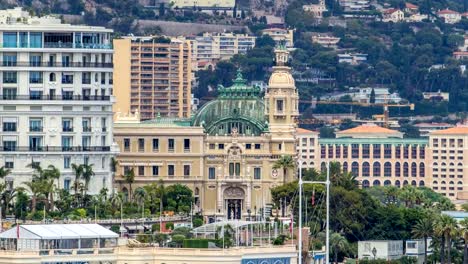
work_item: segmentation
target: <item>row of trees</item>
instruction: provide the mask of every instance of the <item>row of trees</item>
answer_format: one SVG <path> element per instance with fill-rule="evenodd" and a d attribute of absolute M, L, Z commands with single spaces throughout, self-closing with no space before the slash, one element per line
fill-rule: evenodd
<path fill-rule="evenodd" d="M 441 215 L 441 211 L 456 209 L 449 199 L 427 188 L 421 187 L 406 186 L 399 188 L 393 186 L 375 187 L 364 189 L 360 188 L 355 176 L 350 173 L 342 171 L 339 163 L 330 163 L 330 169 L 331 191 L 330 206 L 331 251 L 336 262 L 346 257 L 355 257 L 357 253 L 357 242 L 364 240 L 406 240 L 414 238 L 432 238 L 432 246 L 434 250 L 433 259 L 444 259 L 446 264 L 454 259 L 460 260 L 464 239 L 466 232 L 459 228 L 453 218 Z M 303 190 L 304 199 L 303 212 L 303 221 L 311 230 L 311 243 L 312 249 L 319 249 L 324 245 L 325 211 L 325 191 L 323 185 L 305 184 Z M 298 182 L 294 181 L 277 187 L 271 190 L 273 201 L 277 209 L 283 204 L 290 205 L 293 215 L 298 217 Z M 303 170 L 303 179 L 324 181 L 326 176 L 324 172 L 318 172 L 314 170 Z"/>

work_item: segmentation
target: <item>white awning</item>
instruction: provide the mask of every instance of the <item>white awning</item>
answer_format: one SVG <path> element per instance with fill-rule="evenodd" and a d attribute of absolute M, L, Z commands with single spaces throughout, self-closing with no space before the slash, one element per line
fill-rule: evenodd
<path fill-rule="evenodd" d="M 40 240 L 63 239 L 88 239 L 99 238 L 103 239 L 110 238 L 118 238 L 119 235 L 106 228 L 97 224 L 52 224 L 50 225 L 20 225 L 18 233 L 17 227 L 14 227 L 4 232 L 0 233 L 0 238 L 6 238 L 15 239 L 19 237 L 21 239 L 36 239 Z"/>

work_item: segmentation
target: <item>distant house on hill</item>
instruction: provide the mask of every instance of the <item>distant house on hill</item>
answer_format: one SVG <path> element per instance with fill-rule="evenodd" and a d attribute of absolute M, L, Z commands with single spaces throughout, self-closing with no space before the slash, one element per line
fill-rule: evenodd
<path fill-rule="evenodd" d="M 455 11 L 447 9 L 437 12 L 437 15 L 438 17 L 443 19 L 445 23 L 452 24 L 460 22 L 462 16 L 463 15 Z"/>

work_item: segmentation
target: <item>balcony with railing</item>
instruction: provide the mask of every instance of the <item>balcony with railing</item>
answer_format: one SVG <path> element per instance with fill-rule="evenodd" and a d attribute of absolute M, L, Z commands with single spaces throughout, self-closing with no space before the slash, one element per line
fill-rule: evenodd
<path fill-rule="evenodd" d="M 30 132 L 43 132 L 43 127 L 41 126 L 30 126 L 29 129 Z"/>
<path fill-rule="evenodd" d="M 113 68 L 113 63 L 108 63 L 86 62 L 87 63 L 79 62 L 66 62 L 68 63 L 60 62 L 39 62 L 33 61 L 35 62 L 27 62 L 3 63 L 4 67 L 8 66 L 9 67 L 51 67 L 82 68 Z"/>
<path fill-rule="evenodd" d="M 65 126 L 62 128 L 62 132 L 73 132 L 74 131 L 73 127 L 69 126 Z"/>
<path fill-rule="evenodd" d="M 92 132 L 92 128 L 89 126 L 85 126 L 81 129 L 83 129 L 83 132 Z"/>
<path fill-rule="evenodd" d="M 0 148 L 0 152 L 30 152 L 28 151 L 35 152 L 106 152 L 110 151 L 110 146 L 84 146 L 86 147 L 80 146 L 2 146 Z"/>
<path fill-rule="evenodd" d="M 4 95 L 0 96 L 0 100 L 35 100 L 58 101 L 63 100 L 70 101 L 110 101 L 111 96 L 99 95 L 26 95 L 6 94 L 2 94 Z"/>

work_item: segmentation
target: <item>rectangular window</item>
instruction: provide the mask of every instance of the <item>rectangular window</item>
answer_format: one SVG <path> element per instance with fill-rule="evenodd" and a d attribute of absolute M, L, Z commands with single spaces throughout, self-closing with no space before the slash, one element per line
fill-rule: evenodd
<path fill-rule="evenodd" d="M 69 169 L 71 165 L 71 157 L 67 156 L 65 156 L 64 159 L 64 167 L 65 169 Z"/>
<path fill-rule="evenodd" d="M 381 145 L 379 144 L 373 144 L 373 158 L 375 159 L 379 159 L 381 156 Z"/>
<path fill-rule="evenodd" d="M 12 161 L 6 161 L 4 167 L 7 169 L 13 169 L 14 167 L 14 162 Z"/>
<path fill-rule="evenodd" d="M 278 100 L 280 99 L 276 100 L 276 109 L 277 113 L 281 113 L 280 114 L 284 112 L 284 101 L 282 100 Z"/>
<path fill-rule="evenodd" d="M 224 150 L 224 144 L 219 144 L 218 147 L 218 149 L 222 150 L 223 148 Z"/>
<path fill-rule="evenodd" d="M 62 124 L 63 132 L 73 132 L 73 120 L 69 118 L 63 118 L 62 120 Z"/>
<path fill-rule="evenodd" d="M 357 144 L 352 144 L 351 146 L 352 158 L 359 158 L 359 145 Z"/>
<path fill-rule="evenodd" d="M 6 151 L 15 151 L 16 149 L 16 141 L 3 140 L 3 150 Z"/>
<path fill-rule="evenodd" d="M 174 176 L 175 170 L 175 166 L 173 165 L 168 165 L 168 176 Z"/>
<path fill-rule="evenodd" d="M 370 158 L 370 145 L 368 144 L 363 144 L 362 147 L 362 158 Z"/>
<path fill-rule="evenodd" d="M 138 141 L 138 151 L 143 152 L 144 152 L 145 146 L 145 142 L 144 138 L 139 138 Z"/>
<path fill-rule="evenodd" d="M 255 144 L 255 148 L 256 150 L 260 150 L 261 148 L 261 144 Z"/>
<path fill-rule="evenodd" d="M 30 55 L 29 61 L 29 65 L 35 67 L 41 66 L 42 56 L 38 55 Z M 51 81 L 53 80 L 48 80 Z"/>
<path fill-rule="evenodd" d="M 8 121 L 9 122 L 3 122 L 3 132 L 16 132 L 17 130 L 17 126 L 16 122 L 12 122 Z"/>
<path fill-rule="evenodd" d="M 128 138 L 124 138 L 124 151 L 128 151 L 126 152 L 130 151 L 130 139 Z"/>
<path fill-rule="evenodd" d="M 17 89 L 15 88 L 3 88 L 3 99 L 9 99 L 11 100 L 16 99 L 17 95 Z"/>
<path fill-rule="evenodd" d="M 191 147 L 190 143 L 190 139 L 184 139 L 184 151 L 190 151 L 190 147 Z"/>
<path fill-rule="evenodd" d="M 153 138 L 152 143 L 153 152 L 157 152 L 159 149 L 159 139 L 155 138 Z"/>
<path fill-rule="evenodd" d="M 29 121 L 29 128 L 30 132 L 41 132 L 42 130 L 42 119 L 32 119 L 32 117 Z"/>
<path fill-rule="evenodd" d="M 168 151 L 173 152 L 175 147 L 175 140 L 173 139 L 168 139 Z"/>
<path fill-rule="evenodd" d="M 27 48 L 28 46 L 28 32 L 20 32 L 19 35 L 20 39 L 19 37 L 19 44 L 21 48 Z"/>
<path fill-rule="evenodd" d="M 260 180 L 261 178 L 261 168 L 254 168 L 254 179 L 256 180 Z"/>
<path fill-rule="evenodd" d="M 159 166 L 152 166 L 152 175 L 155 176 L 159 176 Z"/>
<path fill-rule="evenodd" d="M 420 146 L 419 151 L 419 158 L 421 159 L 425 159 L 425 148 L 424 146 Z"/>
<path fill-rule="evenodd" d="M 252 144 L 248 143 L 247 145 L 246 143 L 246 149 L 251 149 L 252 148 Z"/>
<path fill-rule="evenodd" d="M 347 145 L 343 145 L 343 157 L 344 159 L 348 158 L 348 146 Z"/>
<path fill-rule="evenodd" d="M 144 176 L 145 172 L 145 167 L 143 166 L 138 166 L 138 175 L 140 176 Z"/>
<path fill-rule="evenodd" d="M 38 84 L 43 83 L 43 77 L 42 72 L 35 71 L 31 71 L 30 73 L 29 71 L 29 83 L 32 84 Z"/>
<path fill-rule="evenodd" d="M 91 137 L 89 136 L 83 136 L 82 139 L 82 145 L 85 149 L 85 147 L 87 148 L 91 146 Z"/>
<path fill-rule="evenodd" d="M 124 174 L 126 174 L 130 173 L 131 169 L 129 166 L 124 166 L 123 169 Z"/>
<path fill-rule="evenodd" d="M 4 71 L 3 74 L 3 83 L 8 84 L 12 84 L 17 83 L 17 72 L 15 71 Z"/>
<path fill-rule="evenodd" d="M 43 138 L 40 136 L 30 136 L 29 139 L 29 149 L 32 151 L 41 151 L 42 149 Z"/>
<path fill-rule="evenodd" d="M 208 173 L 208 177 L 211 181 L 212 180 L 216 179 L 216 169 L 213 167 L 209 167 Z"/>
<path fill-rule="evenodd" d="M 73 142 L 73 137 L 71 136 L 62 136 L 62 149 L 63 151 L 67 151 L 71 150 L 71 149 Z"/>
<path fill-rule="evenodd" d="M 209 144 L 209 149 L 215 149 L 216 145 L 212 143 Z"/>
<path fill-rule="evenodd" d="M 6 48 L 16 48 L 17 46 L 17 32 L 4 32 L 3 35 L 3 47 Z"/>
<path fill-rule="evenodd" d="M 70 190 L 70 186 L 71 180 L 69 179 L 65 179 L 64 182 L 64 189 L 66 190 Z"/>
<path fill-rule="evenodd" d="M 190 176 L 190 172 L 191 166 L 189 165 L 184 165 L 184 175 L 185 177 Z"/>
<path fill-rule="evenodd" d="M 321 145 L 321 157 L 322 159 L 326 158 L 326 146 L 325 145 Z"/>
<path fill-rule="evenodd" d="M 17 62 L 17 57 L 16 53 L 14 54 L 4 54 L 3 57 L 3 66 L 16 66 Z"/>
<path fill-rule="evenodd" d="M 30 48 L 42 48 L 42 33 L 38 32 L 31 32 L 30 35 Z"/>
<path fill-rule="evenodd" d="M 384 158 L 387 159 L 391 158 L 392 157 L 391 153 L 392 155 L 392 145 L 390 144 L 384 144 Z"/>

